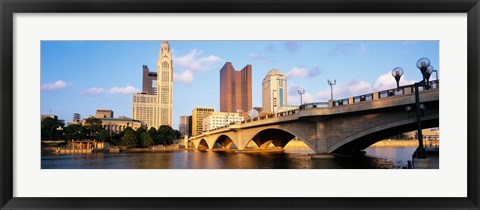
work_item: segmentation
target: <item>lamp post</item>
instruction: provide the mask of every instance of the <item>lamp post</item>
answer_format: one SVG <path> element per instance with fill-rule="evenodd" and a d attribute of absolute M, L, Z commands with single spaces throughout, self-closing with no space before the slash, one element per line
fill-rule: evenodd
<path fill-rule="evenodd" d="M 404 73 L 402 68 L 401 67 L 397 67 L 393 69 L 392 72 L 392 76 L 395 78 L 397 86 L 397 92 L 399 88 L 399 82 L 403 74 Z"/>
<path fill-rule="evenodd" d="M 298 94 L 300 95 L 300 106 L 303 104 L 302 99 L 302 95 L 305 94 L 305 90 L 298 90 Z"/>
<path fill-rule="evenodd" d="M 333 100 L 333 85 L 337 84 L 336 83 L 336 80 L 331 81 L 333 80 L 327 80 L 328 84 L 329 86 L 330 84 L 331 90 L 331 100 Z"/>
<path fill-rule="evenodd" d="M 423 86 L 427 91 L 430 87 L 429 86 L 429 78 L 433 70 L 433 68 L 430 64 L 430 60 L 427 58 L 423 57 L 418 60 L 416 64 L 422 74 L 423 78 L 423 80 L 419 82 L 414 83 L 415 98 L 416 112 L 417 127 L 418 147 L 412 156 L 413 158 L 422 159 L 427 159 L 425 149 L 423 143 L 423 137 L 421 123 L 420 115 L 420 111 L 421 109 L 425 110 L 425 106 L 421 106 L 419 98 L 419 86 Z"/>

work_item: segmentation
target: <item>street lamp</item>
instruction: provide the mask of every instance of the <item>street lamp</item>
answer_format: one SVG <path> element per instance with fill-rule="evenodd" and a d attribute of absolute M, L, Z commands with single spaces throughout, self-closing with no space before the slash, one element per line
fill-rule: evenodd
<path fill-rule="evenodd" d="M 330 84 L 331 90 L 331 100 L 333 100 L 333 87 L 332 86 L 336 84 L 336 80 L 330 81 L 332 80 L 327 80 L 328 84 L 329 86 Z"/>
<path fill-rule="evenodd" d="M 300 95 L 300 107 L 303 103 L 302 102 L 302 95 L 305 94 L 305 90 L 298 90 L 298 94 Z"/>
<path fill-rule="evenodd" d="M 412 156 L 413 158 L 422 159 L 427 159 L 425 149 L 423 143 L 423 137 L 421 124 L 420 113 L 421 110 L 425 110 L 425 106 L 420 104 L 419 99 L 419 86 L 423 86 L 427 91 L 430 87 L 429 86 L 429 78 L 433 70 L 433 68 L 430 64 L 430 60 L 427 58 L 423 57 L 418 60 L 416 64 L 422 74 L 423 78 L 423 80 L 419 82 L 414 83 L 415 93 L 416 116 L 417 124 L 417 130 L 418 142 L 419 146 L 418 147 Z"/>
<path fill-rule="evenodd" d="M 392 75 L 395 79 L 397 84 L 397 92 L 399 88 L 399 83 L 401 76 L 402 78 L 403 73 L 404 73 L 402 68 L 401 67 L 397 67 L 392 70 Z"/>
<path fill-rule="evenodd" d="M 419 84 L 423 86 L 424 86 L 426 90 L 430 89 L 429 80 L 429 78 L 431 74 L 434 70 L 433 66 L 430 65 L 430 60 L 424 56 L 417 61 L 417 69 L 418 67 L 421 72 L 423 77 L 423 84 Z"/>

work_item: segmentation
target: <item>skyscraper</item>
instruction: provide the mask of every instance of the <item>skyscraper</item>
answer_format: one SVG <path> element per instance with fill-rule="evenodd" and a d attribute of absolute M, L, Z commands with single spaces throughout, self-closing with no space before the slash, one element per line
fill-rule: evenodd
<path fill-rule="evenodd" d="M 190 122 L 189 124 L 190 118 L 192 116 L 180 116 L 179 131 L 182 137 L 186 135 L 190 135 Z"/>
<path fill-rule="evenodd" d="M 148 67 L 147 65 L 143 65 L 143 75 L 142 88 L 142 92 L 147 94 L 150 95 L 157 95 L 157 72 L 150 72 Z"/>
<path fill-rule="evenodd" d="M 137 93 L 133 95 L 133 100 L 132 113 L 133 119 L 139 120 L 145 123 L 149 127 L 154 127 L 158 129 L 161 125 L 167 125 L 172 126 L 173 90 L 173 65 L 171 48 L 168 41 L 163 41 L 160 48 L 159 57 L 157 61 L 157 72 L 150 72 L 147 66 L 143 64 L 143 76 L 142 93 Z"/>
<path fill-rule="evenodd" d="M 170 46 L 168 41 L 163 41 L 161 45 L 160 53 L 159 58 L 157 61 L 157 97 L 159 105 L 159 115 L 160 125 L 167 125 L 172 126 L 172 120 L 173 98 L 173 65 L 172 54 Z"/>
<path fill-rule="evenodd" d="M 246 112 L 252 108 L 252 65 L 247 65 L 242 69 L 240 71 L 236 71 L 231 63 L 227 61 L 220 71 L 220 112 Z"/>
<path fill-rule="evenodd" d="M 264 78 L 262 82 L 262 111 L 267 112 L 276 113 L 279 108 L 287 105 L 287 91 L 286 78 L 279 69 L 271 69 Z"/>

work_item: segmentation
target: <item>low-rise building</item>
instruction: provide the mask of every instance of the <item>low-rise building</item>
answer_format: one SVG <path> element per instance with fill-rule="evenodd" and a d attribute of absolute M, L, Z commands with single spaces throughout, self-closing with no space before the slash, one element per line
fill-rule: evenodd
<path fill-rule="evenodd" d="M 203 131 L 213 130 L 213 129 L 234 123 L 241 122 L 245 119 L 245 118 L 238 113 L 220 112 L 212 112 L 210 115 L 203 120 Z"/>
<path fill-rule="evenodd" d="M 102 128 L 110 132 L 110 134 L 114 134 L 113 133 L 117 134 L 121 132 L 127 128 L 127 127 L 131 127 L 134 131 L 141 127 L 145 127 L 141 121 L 128 118 L 124 117 L 126 118 L 97 118 L 102 121 L 101 126 Z M 82 123 L 83 126 L 85 126 L 85 118 Z"/>

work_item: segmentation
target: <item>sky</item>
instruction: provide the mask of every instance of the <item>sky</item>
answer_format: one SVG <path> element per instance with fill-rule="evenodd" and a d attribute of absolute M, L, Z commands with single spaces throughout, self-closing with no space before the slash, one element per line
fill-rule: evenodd
<path fill-rule="evenodd" d="M 252 65 L 252 103 L 254 107 L 262 107 L 261 89 L 262 81 L 269 70 L 277 67 L 287 78 L 287 105 L 300 105 L 298 90 L 305 90 L 303 102 L 320 102 L 330 100 L 330 87 L 326 80 L 336 80 L 333 90 L 334 98 L 338 99 L 355 96 L 395 87 L 396 83 L 390 72 L 395 68 L 400 66 L 405 71 L 399 84 L 404 85 L 411 84 L 422 79 L 421 73 L 416 66 L 417 60 L 423 57 L 429 58 L 433 67 L 440 73 L 439 64 L 439 41 L 291 41 L 169 41 L 173 54 L 174 81 L 173 94 L 173 128 L 178 129 L 179 116 L 190 115 L 195 107 L 211 107 L 218 111 L 220 106 L 219 71 L 226 62 L 231 62 L 238 71 L 248 64 Z M 74 113 L 80 113 L 82 118 L 94 115 L 97 109 L 112 109 L 115 116 L 132 116 L 132 95 L 142 90 L 142 65 L 147 65 L 151 71 L 156 71 L 156 64 L 162 39 L 154 41 L 41 41 L 41 114 L 54 114 L 67 122 L 72 120 Z"/>

